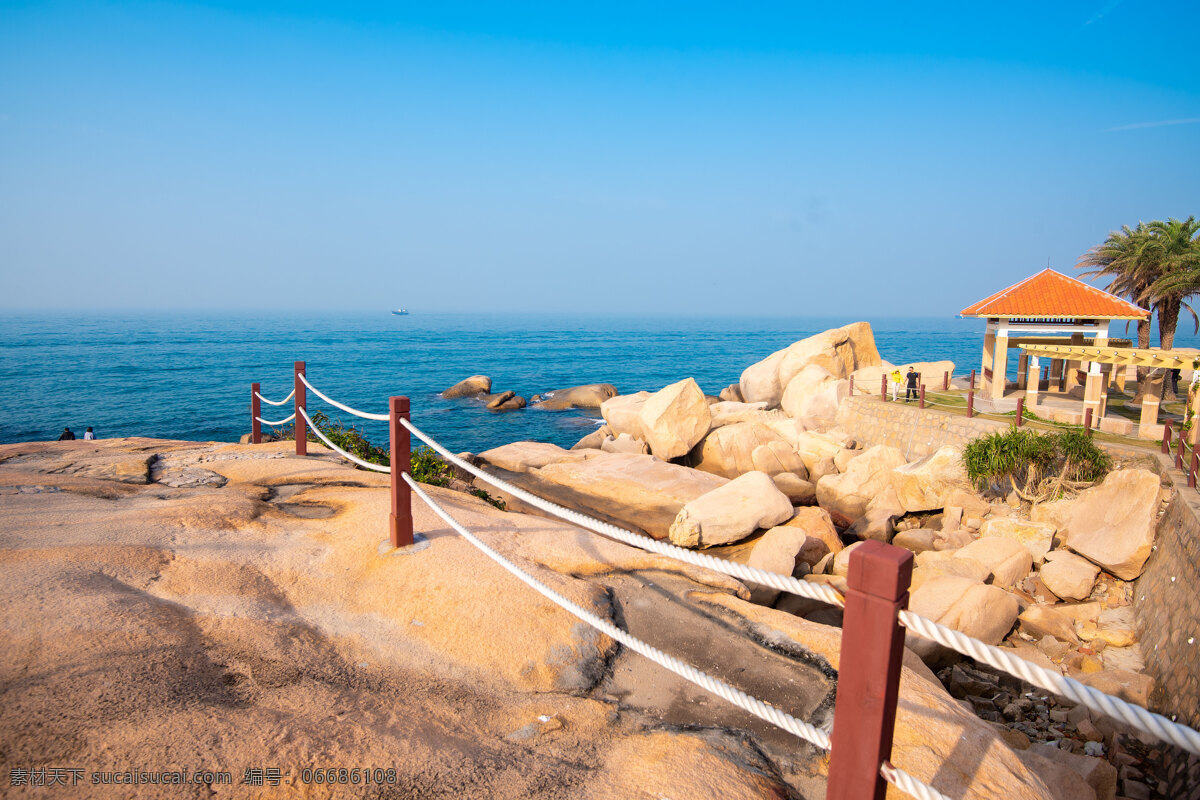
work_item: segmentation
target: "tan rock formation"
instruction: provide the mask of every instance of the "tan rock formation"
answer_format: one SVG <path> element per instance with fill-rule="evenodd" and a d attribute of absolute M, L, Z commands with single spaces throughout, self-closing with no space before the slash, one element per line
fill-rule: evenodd
<path fill-rule="evenodd" d="M 760 423 L 740 422 L 722 426 L 711 431 L 689 454 L 688 462 L 696 469 L 729 478 L 733 478 L 750 471 L 762 471 L 770 475 L 790 472 L 802 479 L 807 478 L 807 471 L 803 462 L 790 444 L 771 427 Z M 754 457 L 758 452 L 758 464 Z"/>
<path fill-rule="evenodd" d="M 1065 600 L 1085 600 L 1090 596 L 1100 569 L 1090 561 L 1065 550 L 1059 550 L 1048 553 L 1039 575 L 1046 587 L 1058 597 Z"/>
<path fill-rule="evenodd" d="M 749 367 L 743 372 L 739 385 L 742 396 L 746 402 L 766 401 L 769 407 L 779 407 L 786 386 L 805 366 L 812 364 L 824 368 L 836 378 L 847 378 L 855 369 L 872 364 L 878 364 L 880 359 L 869 324 L 860 322 L 840 328 L 829 330 L 798 342 Z"/>
<path fill-rule="evenodd" d="M 663 459 L 670 459 L 687 454 L 709 431 L 711 420 L 708 404 L 702 391 L 691 377 L 668 386 L 647 397 L 638 414 L 638 419 L 643 435 L 637 437 L 647 442 L 653 454 Z"/>
<path fill-rule="evenodd" d="M 1000 537 L 1011 538 L 1021 543 L 1029 552 L 1035 564 L 1041 564 L 1052 547 L 1056 530 L 1054 525 L 1044 522 L 1035 522 L 1012 517 L 993 517 L 983 521 L 980 531 L 981 537 Z"/>
<path fill-rule="evenodd" d="M 669 539 L 676 545 L 687 547 L 704 547 L 735 542 L 762 528 L 770 528 L 788 520 L 794 515 L 790 500 L 775 487 L 769 476 L 758 472 L 749 472 L 684 505 L 669 529 Z"/>
<path fill-rule="evenodd" d="M 969 489 L 969 484 L 960 448 L 947 444 L 926 457 L 912 463 L 900 466 L 893 470 L 892 484 L 903 507 L 908 512 L 925 511 L 944 508 L 955 491 Z"/>
<path fill-rule="evenodd" d="M 1012 595 L 997 587 L 983 584 L 968 578 L 945 575 L 927 581 L 911 593 L 909 607 L 912 612 L 959 631 L 988 644 L 998 644 L 1010 631 L 1018 615 L 1018 602 Z M 934 658 L 941 648 L 934 641 L 909 633 L 909 647 L 924 658 Z"/>
<path fill-rule="evenodd" d="M 893 447 L 879 445 L 868 449 L 850 463 L 848 471 L 843 474 L 823 476 L 817 483 L 817 499 L 820 506 L 853 521 L 866 513 L 868 503 L 879 493 L 891 486 L 892 473 L 895 468 L 903 465 L 905 461 L 899 450 Z"/>
<path fill-rule="evenodd" d="M 835 377 L 825 368 L 812 363 L 802 368 L 786 385 L 780 401 L 780 408 L 790 416 L 797 419 L 833 420 L 836 416 L 839 403 L 849 394 L 848 382 Z"/>
<path fill-rule="evenodd" d="M 800 506 L 808 506 L 816 503 L 816 485 L 810 481 L 799 478 L 795 473 L 779 473 L 771 476 L 777 488 L 789 498 L 793 505 Z"/>
<path fill-rule="evenodd" d="M 1079 495 L 1068 515 L 1068 547 L 1124 580 L 1132 580 L 1141 574 L 1154 542 L 1162 480 L 1154 473 L 1140 468 L 1111 471 L 1100 485 L 1086 490 Z"/>
<path fill-rule="evenodd" d="M 491 389 L 491 377 L 484 375 L 476 375 L 467 378 L 442 392 L 442 397 L 449 399 L 454 398 L 475 396 L 489 393 Z"/>
<path fill-rule="evenodd" d="M 601 414 L 614 436 L 623 433 L 645 440 L 645 436 L 640 419 L 640 413 L 646 401 L 650 396 L 650 392 L 642 391 L 634 394 L 617 396 L 605 401 L 601 406 Z"/>
<path fill-rule="evenodd" d="M 1003 537 L 983 537 L 953 552 L 955 558 L 971 558 L 985 565 L 993 574 L 993 585 L 1006 589 L 1012 588 L 1029 574 L 1032 566 L 1032 558 L 1027 549 L 1018 541 Z"/>
<path fill-rule="evenodd" d="M 613 385 L 604 383 L 597 383 L 578 386 L 547 392 L 543 395 L 543 399 L 534 406 L 546 410 L 561 410 L 573 408 L 600 408 L 605 401 L 618 395 L 617 389 Z"/>
<path fill-rule="evenodd" d="M 498 468 L 512 472 L 528 472 L 555 462 L 575 458 L 587 458 L 586 454 L 574 454 L 570 451 L 549 443 L 525 441 L 512 443 L 477 454 L 480 459 Z"/>
<path fill-rule="evenodd" d="M 740 422 L 747 422 L 758 421 L 766 407 L 766 403 L 747 403 L 728 401 L 723 401 L 710 405 L 711 427 L 715 429 L 725 425 L 729 425 Z"/>
<path fill-rule="evenodd" d="M 602 442 L 600 448 L 603 452 L 616 453 L 649 454 L 649 446 L 643 441 L 632 437 L 626 433 L 622 433 L 615 437 L 607 437 Z"/>

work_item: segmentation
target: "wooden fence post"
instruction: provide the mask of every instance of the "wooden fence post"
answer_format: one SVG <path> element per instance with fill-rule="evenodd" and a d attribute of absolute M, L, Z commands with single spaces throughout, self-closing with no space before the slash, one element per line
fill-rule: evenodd
<path fill-rule="evenodd" d="M 1161 449 L 1163 454 L 1170 454 L 1171 423 L 1170 419 L 1169 420 L 1164 421 L 1164 432 Z"/>
<path fill-rule="evenodd" d="M 295 440 L 295 451 L 297 456 L 307 456 L 307 426 L 300 413 L 300 409 L 306 409 L 306 388 L 300 376 L 305 374 L 306 366 L 304 361 L 294 361 L 294 404 L 295 418 L 294 422 Z"/>
<path fill-rule="evenodd" d="M 1024 398 L 1018 398 L 1017 403 L 1016 414 L 1014 420 L 1014 427 L 1020 428 L 1023 424 Z"/>
<path fill-rule="evenodd" d="M 973 369 L 970 374 L 969 389 L 974 391 L 975 387 L 976 370 Z"/>
<path fill-rule="evenodd" d="M 1181 427 L 1179 433 L 1175 457 L 1175 465 L 1177 469 L 1182 470 L 1183 468 L 1183 461 L 1185 445 L 1185 434 Z"/>
<path fill-rule="evenodd" d="M 1093 409 L 1089 408 L 1085 410 L 1084 423 L 1085 432 L 1090 439 L 1093 435 L 1092 425 Z"/>
<path fill-rule="evenodd" d="M 905 634 L 897 619 L 898 611 L 907 607 L 914 555 L 910 551 L 874 540 L 868 540 L 851 552 L 839 665 L 827 800 L 884 800 L 887 785 L 878 770 L 890 758 Z"/>
<path fill-rule="evenodd" d="M 1193 447 L 1188 472 L 1188 478 L 1187 485 L 1193 489 L 1196 485 L 1197 471 L 1200 466 L 1200 455 L 1195 447 Z"/>
<path fill-rule="evenodd" d="M 252 420 L 251 443 L 256 444 L 261 443 L 261 424 L 259 420 L 261 416 L 260 385 L 259 383 L 252 383 L 252 389 L 251 408 Z"/>
<path fill-rule="evenodd" d="M 924 410 L 925 406 L 925 385 L 921 383 L 919 394 L 919 408 Z"/>
<path fill-rule="evenodd" d="M 849 396 L 853 396 L 854 392 L 854 376 L 852 373 L 849 377 Z"/>
<path fill-rule="evenodd" d="M 881 375 L 881 400 L 886 403 L 887 397 L 887 375 Z"/>
<path fill-rule="evenodd" d="M 968 418 L 972 418 L 974 415 L 974 405 L 975 393 L 973 389 L 968 391 L 967 404 L 967 414 Z"/>
<path fill-rule="evenodd" d="M 413 525 L 411 509 L 411 491 L 400 475 L 411 473 L 411 439 L 409 430 L 401 424 L 401 419 L 410 420 L 410 401 L 408 397 L 389 397 L 391 509 L 389 520 L 389 534 L 391 547 L 405 547 L 414 544 Z"/>
<path fill-rule="evenodd" d="M 944 371 L 943 391 L 948 391 L 950 387 L 950 371 Z"/>

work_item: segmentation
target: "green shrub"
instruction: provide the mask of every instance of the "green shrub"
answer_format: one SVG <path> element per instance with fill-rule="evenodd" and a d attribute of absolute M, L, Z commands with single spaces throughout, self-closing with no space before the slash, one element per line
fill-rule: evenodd
<path fill-rule="evenodd" d="M 1065 489 L 1078 489 L 1081 485 L 1100 480 L 1112 467 L 1111 457 L 1102 450 L 1080 429 L 1041 433 L 1028 429 L 1012 429 L 1002 433 L 997 432 L 971 441 L 964 449 L 963 460 L 969 479 L 981 491 L 994 484 L 1002 489 L 1007 482 L 1023 500 L 1038 502 L 1059 497 Z"/>
<path fill-rule="evenodd" d="M 418 482 L 441 487 L 448 486 L 453 474 L 449 465 L 434 451 L 427 447 L 417 447 L 412 450 L 410 474 Z"/>

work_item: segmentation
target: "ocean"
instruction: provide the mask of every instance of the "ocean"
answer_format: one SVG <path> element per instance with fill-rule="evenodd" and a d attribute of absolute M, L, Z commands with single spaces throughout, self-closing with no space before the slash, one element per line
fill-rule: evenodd
<path fill-rule="evenodd" d="M 389 395 L 409 395 L 414 423 L 456 451 L 480 451 L 515 440 L 540 440 L 568 447 L 599 424 L 595 410 L 489 412 L 472 399 L 443 400 L 437 393 L 470 375 L 491 375 L 494 391 L 511 389 L 523 397 L 585 383 L 608 382 L 624 393 L 657 389 L 691 375 L 711 395 L 737 380 L 745 367 L 797 340 L 856 319 L 567 315 L 390 314 L 380 313 L 308 314 L 261 313 L 183 314 L 8 314 L 0 319 L 0 443 L 55 439 L 66 425 L 79 434 L 92 425 L 99 437 L 142 436 L 168 439 L 234 441 L 250 430 L 250 383 L 259 381 L 265 397 L 282 400 L 292 389 L 292 361 L 306 360 L 308 380 L 325 394 L 360 410 L 385 413 Z M 881 356 L 894 363 L 950 359 L 960 375 L 979 368 L 984 322 L 951 318 L 871 319 Z M 387 444 L 387 424 L 358 419 L 327 406 L 310 392 L 308 408 L 358 426 L 374 443 Z M 289 407 L 263 406 L 263 418 L 278 419 L 292 413 Z M 1178 346 L 1195 346 L 1196 336 L 1179 336 Z"/>

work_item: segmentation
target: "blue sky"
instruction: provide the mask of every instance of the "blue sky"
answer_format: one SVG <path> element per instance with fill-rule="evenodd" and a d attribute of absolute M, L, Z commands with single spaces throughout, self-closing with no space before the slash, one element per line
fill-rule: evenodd
<path fill-rule="evenodd" d="M 1079 255 L 1121 224 L 1200 213 L 1200 48 L 1194 47 L 1200 4 L 1098 1 L 1082 3 L 792 5 L 788 4 L 500 4 L 4 3 L 0 11 L 0 308 L 366 309 L 406 306 L 416 311 L 761 314 L 946 315 L 1051 263 L 1068 274 Z"/>

